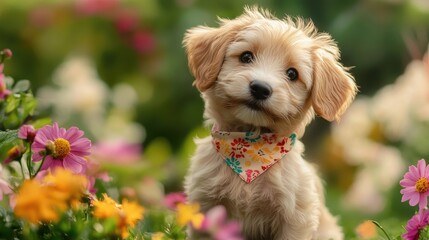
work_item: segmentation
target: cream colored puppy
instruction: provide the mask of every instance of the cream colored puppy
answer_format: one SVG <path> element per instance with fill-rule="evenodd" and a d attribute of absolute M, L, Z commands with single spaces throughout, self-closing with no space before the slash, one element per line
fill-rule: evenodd
<path fill-rule="evenodd" d="M 337 120 L 350 104 L 357 91 L 353 78 L 339 62 L 339 51 L 335 43 L 327 33 L 318 33 L 311 20 L 306 23 L 300 18 L 293 20 L 289 17 L 281 20 L 274 17 L 267 11 L 254 7 L 245 9 L 244 14 L 233 20 L 220 19 L 220 28 L 200 26 L 188 30 L 184 39 L 184 45 L 187 51 L 190 70 L 195 77 L 194 84 L 201 93 L 205 103 L 205 117 L 213 127 L 212 136 L 196 140 L 197 148 L 185 181 L 185 190 L 190 202 L 199 202 L 204 212 L 216 205 L 224 205 L 230 217 L 240 221 L 245 239 L 250 240 L 277 239 L 281 240 L 304 239 L 343 239 L 342 231 L 336 220 L 325 206 L 321 180 L 312 165 L 302 158 L 304 147 L 298 139 L 303 135 L 305 127 L 314 117 L 315 113 L 329 121 Z M 201 239 L 205 237 L 190 232 L 191 239 Z"/>

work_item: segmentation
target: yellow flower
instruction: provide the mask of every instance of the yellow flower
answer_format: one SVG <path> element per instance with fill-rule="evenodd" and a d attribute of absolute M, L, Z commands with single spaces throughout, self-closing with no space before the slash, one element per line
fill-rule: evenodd
<path fill-rule="evenodd" d="M 144 208 L 141 206 L 136 202 L 128 202 L 127 198 L 122 201 L 122 209 L 125 215 L 126 223 L 128 225 L 132 227 L 134 227 L 138 221 L 142 219 L 143 217 L 144 212 Z"/>
<path fill-rule="evenodd" d="M 165 235 L 163 234 L 165 233 L 159 232 L 155 233 L 154 233 L 151 238 L 151 240 L 163 240 Z"/>
<path fill-rule="evenodd" d="M 180 226 L 184 226 L 189 223 L 191 223 L 194 228 L 199 229 L 201 226 L 204 219 L 204 215 L 203 214 L 199 212 L 200 208 L 199 204 L 195 203 L 188 204 L 180 203 L 178 204 L 177 205 L 177 213 L 176 220 L 178 225 Z"/>
<path fill-rule="evenodd" d="M 116 218 L 118 216 L 118 212 L 119 204 L 118 204 L 106 194 L 103 194 L 103 200 L 101 201 L 95 199 L 92 203 L 94 207 L 93 212 L 94 217 L 95 217 L 99 219 Z"/>
<path fill-rule="evenodd" d="M 123 204 L 119 204 L 105 194 L 103 194 L 103 199 L 102 201 L 95 199 L 93 202 L 94 209 L 93 212 L 94 217 L 99 219 L 103 219 L 112 218 L 116 220 L 117 231 L 118 235 L 120 235 L 124 238 L 128 237 L 129 233 L 128 228 L 131 227 L 135 227 L 136 223 L 143 218 L 144 208 L 135 202 L 129 202 L 125 198 L 122 203 Z"/>
<path fill-rule="evenodd" d="M 76 205 L 82 197 L 86 189 L 87 181 L 85 177 L 80 175 L 73 175 L 70 171 L 58 168 L 53 174 L 50 173 L 40 181 L 35 179 L 25 181 L 20 187 L 16 196 L 16 204 L 14 210 L 15 215 L 20 218 L 28 221 L 34 224 L 41 222 L 57 221 L 63 212 L 64 212 L 72 205 Z"/>
<path fill-rule="evenodd" d="M 376 237 L 377 231 L 376 226 L 372 221 L 368 220 L 365 221 L 356 227 L 356 230 L 355 230 L 359 238 L 360 237 L 362 239 L 372 239 Z"/>

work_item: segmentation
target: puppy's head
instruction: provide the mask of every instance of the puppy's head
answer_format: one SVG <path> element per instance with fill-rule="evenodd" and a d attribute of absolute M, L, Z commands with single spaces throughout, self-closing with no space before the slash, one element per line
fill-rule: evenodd
<path fill-rule="evenodd" d="M 315 113 L 329 121 L 337 120 L 349 105 L 356 94 L 357 89 L 353 78 L 339 62 L 339 51 L 335 43 L 328 34 L 318 33 L 312 22 L 305 23 L 300 18 L 294 21 L 289 18 L 281 20 L 274 17 L 266 11 L 255 8 L 247 8 L 244 14 L 233 20 L 220 19 L 220 26 L 216 28 L 201 26 L 190 29 L 185 35 L 184 44 L 187 51 L 190 70 L 195 77 L 194 84 L 201 93 L 206 103 L 205 115 L 223 130 L 245 130 L 251 128 L 268 129 L 273 132 L 287 133 L 294 132 L 303 133 L 305 125 L 311 120 Z"/>

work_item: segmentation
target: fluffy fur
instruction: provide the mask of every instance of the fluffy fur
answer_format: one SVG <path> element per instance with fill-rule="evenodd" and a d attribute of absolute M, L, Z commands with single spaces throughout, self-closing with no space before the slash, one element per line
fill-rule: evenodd
<path fill-rule="evenodd" d="M 357 91 L 353 78 L 339 62 L 339 51 L 335 43 L 327 33 L 318 33 L 311 21 L 306 22 L 299 18 L 277 19 L 267 11 L 254 7 L 245 9 L 244 14 L 233 20 L 220 19 L 219 28 L 200 26 L 188 30 L 184 39 L 190 69 L 195 78 L 194 84 L 201 93 L 205 103 L 205 117 L 210 124 L 214 124 L 222 131 L 248 131 L 273 132 L 287 137 L 294 132 L 300 137 L 304 132 L 305 127 L 314 117 L 315 113 L 329 121 L 337 120 L 350 104 Z M 231 218 L 238 219 L 241 223 L 246 240 L 277 239 L 281 240 L 304 239 L 343 239 L 343 234 L 336 220 L 325 206 L 323 188 L 321 181 L 313 166 L 302 158 L 304 147 L 299 141 L 285 157 L 248 185 L 237 176 L 227 165 L 213 147 L 211 137 L 196 140 L 197 148 L 191 160 L 191 165 L 185 181 L 185 190 L 190 202 L 200 202 L 203 212 L 220 203 L 225 206 Z M 272 87 L 272 94 L 265 100 L 255 100 L 252 96 L 249 86 L 252 80 L 263 81 Z M 251 63 L 245 64 L 240 61 L 241 53 L 251 51 L 255 56 Z M 291 82 L 286 73 L 289 68 L 295 68 L 298 72 L 298 79 Z M 205 237 L 190 232 L 191 239 L 201 239 Z"/>

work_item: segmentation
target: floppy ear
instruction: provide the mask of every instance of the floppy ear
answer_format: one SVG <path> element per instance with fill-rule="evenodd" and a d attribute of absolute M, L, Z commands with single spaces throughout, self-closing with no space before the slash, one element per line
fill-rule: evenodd
<path fill-rule="evenodd" d="M 219 28 L 212 28 L 204 26 L 201 26 L 189 29 L 186 33 L 183 42 L 183 44 L 186 49 L 188 56 L 188 64 L 191 71 L 195 78 L 194 84 L 200 92 L 202 92 L 210 88 L 215 82 L 222 66 L 228 45 L 235 40 L 237 33 L 247 26 L 259 19 L 271 18 L 272 17 L 269 12 L 257 7 L 245 7 L 245 12 L 237 18 L 232 20 L 223 19 L 219 18 L 220 26 Z"/>
<path fill-rule="evenodd" d="M 192 83 L 197 87 L 198 90 L 202 92 L 210 88 L 215 82 L 220 71 L 224 58 L 227 46 L 233 41 L 237 32 L 236 27 L 225 25 L 218 28 L 213 28 L 202 26 L 196 27 L 188 30 L 184 38 L 183 43 L 186 49 L 188 56 L 188 64 L 191 72 L 194 76 L 196 80 Z"/>
<path fill-rule="evenodd" d="M 357 87 L 351 74 L 347 71 L 348 69 L 344 67 L 338 62 L 339 56 L 339 50 L 330 38 L 325 35 L 322 39 L 321 45 L 317 46 L 314 52 L 313 81 L 312 98 L 312 104 L 316 114 L 329 121 L 338 120 L 353 100 L 357 92 Z"/>

